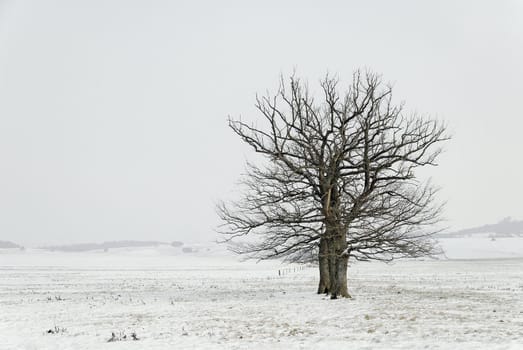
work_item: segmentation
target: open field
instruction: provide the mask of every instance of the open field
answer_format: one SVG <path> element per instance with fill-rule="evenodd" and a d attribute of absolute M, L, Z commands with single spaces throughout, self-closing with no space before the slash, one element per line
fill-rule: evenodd
<path fill-rule="evenodd" d="M 0 349 L 215 349 L 331 349 L 336 348 L 371 349 L 523 349 L 523 259 L 415 261 L 406 261 L 388 265 L 381 263 L 356 263 L 349 269 L 352 299 L 332 301 L 314 293 L 317 281 L 315 268 L 295 269 L 295 266 L 270 263 L 237 262 L 233 258 L 219 255 L 197 256 L 171 255 L 166 251 L 153 249 L 132 252 L 48 253 L 37 251 L 2 253 L 0 257 Z M 109 341 L 112 331 L 118 337 L 135 332 L 139 340 Z M 284 276 L 278 276 L 278 269 L 290 269 Z M 45 333 L 50 330 L 58 330 L 57 334 Z"/>

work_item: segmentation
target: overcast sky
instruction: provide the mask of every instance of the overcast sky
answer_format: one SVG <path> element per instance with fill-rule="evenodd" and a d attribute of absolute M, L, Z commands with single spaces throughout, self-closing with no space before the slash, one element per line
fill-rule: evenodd
<path fill-rule="evenodd" d="M 453 137 L 440 161 L 440 166 L 427 172 L 443 189 L 440 198 L 447 201 L 446 216 L 455 229 L 497 221 L 507 215 L 523 219 L 523 184 L 521 180 L 523 141 L 522 89 L 523 75 L 523 6 L 521 1 L 217 1 L 0 1 L 0 238 L 25 244 L 64 243 L 127 239 L 176 240 L 194 241 L 214 238 L 213 228 L 218 223 L 213 202 L 231 193 L 250 153 L 227 127 L 227 115 L 256 119 L 253 107 L 255 93 L 275 89 L 280 73 L 287 75 L 294 69 L 313 86 L 326 72 L 336 73 L 347 83 L 356 68 L 368 68 L 383 74 L 384 80 L 394 83 L 397 101 L 406 101 L 406 109 L 445 120 Z"/>

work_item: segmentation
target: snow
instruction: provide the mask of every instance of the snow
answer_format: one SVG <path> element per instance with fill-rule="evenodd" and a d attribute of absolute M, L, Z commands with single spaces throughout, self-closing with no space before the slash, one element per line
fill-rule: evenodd
<path fill-rule="evenodd" d="M 468 247 L 489 248 L 491 240 L 465 246 L 466 241 L 441 242 L 455 251 L 446 254 L 457 258 L 445 260 L 403 261 L 390 264 L 376 263 L 353 263 L 349 270 L 349 288 L 353 299 L 330 300 L 323 295 L 316 295 L 317 268 L 282 265 L 278 262 L 240 262 L 234 257 L 215 251 L 185 254 L 168 247 L 112 250 L 108 252 L 62 253 L 55 252 L 6 250 L 0 252 L 0 349 L 237 349 L 328 349 L 339 348 L 374 349 L 521 349 L 523 345 L 523 258 L 507 256 L 511 251 L 494 246 L 498 259 L 463 260 L 473 255 Z M 108 342 L 113 332 L 117 335 L 136 333 L 138 340 Z M 516 242 L 511 242 L 512 251 L 521 253 Z M 54 334 L 45 332 L 56 327 L 60 331 Z"/>
<path fill-rule="evenodd" d="M 484 235 L 476 235 L 469 237 L 451 238 L 439 239 L 439 242 L 444 251 L 447 258 L 454 259 L 488 259 L 511 258 L 523 258 L 523 237 L 509 237 L 492 239 L 490 235 L 486 234 Z"/>

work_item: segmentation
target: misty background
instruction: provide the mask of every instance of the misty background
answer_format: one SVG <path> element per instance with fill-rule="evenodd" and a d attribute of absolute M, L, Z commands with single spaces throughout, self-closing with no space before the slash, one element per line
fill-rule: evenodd
<path fill-rule="evenodd" d="M 254 121 L 258 116 L 253 106 L 256 93 L 276 90 L 280 73 L 287 76 L 295 70 L 298 76 L 308 79 L 312 88 L 329 71 L 348 84 L 355 68 L 367 68 L 382 74 L 385 81 L 393 82 L 396 102 L 406 101 L 406 110 L 444 119 L 453 138 L 440 159 L 440 166 L 423 171 L 442 187 L 439 199 L 447 201 L 445 216 L 453 230 L 495 222 L 507 216 L 522 218 L 523 183 L 520 179 L 523 146 L 520 84 L 523 80 L 523 4 L 519 1 L 350 1 L 266 1 L 262 2 L 226 1 L 0 1 L 0 239 L 30 245 L 110 240 L 212 240 L 218 220 L 213 208 L 217 200 L 231 195 L 251 153 L 227 127 L 227 115 Z"/>

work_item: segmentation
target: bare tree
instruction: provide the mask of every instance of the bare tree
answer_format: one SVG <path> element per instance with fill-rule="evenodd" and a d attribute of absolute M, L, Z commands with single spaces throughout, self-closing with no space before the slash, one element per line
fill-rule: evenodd
<path fill-rule="evenodd" d="M 398 257 L 415 257 L 434 253 L 434 245 L 430 238 L 439 219 L 441 208 L 435 201 L 436 190 L 430 185 L 419 182 L 415 176 L 415 168 L 433 164 L 440 153 L 439 143 L 447 139 L 444 126 L 437 121 L 405 116 L 402 105 L 392 105 L 392 87 L 383 85 L 378 74 L 358 72 L 354 74 L 352 83 L 345 95 L 339 92 L 337 79 L 326 77 L 321 83 L 322 98 L 317 103 L 305 84 L 293 76 L 287 85 L 282 79 L 278 92 L 273 96 L 257 98 L 256 106 L 263 117 L 264 126 L 260 127 L 237 120 L 228 120 L 231 129 L 257 152 L 265 156 L 264 164 L 248 164 L 248 170 L 243 179 L 244 193 L 239 201 L 219 204 L 217 211 L 224 223 L 221 230 L 227 236 L 226 240 L 236 242 L 239 237 L 254 237 L 234 245 L 234 251 L 259 259 L 283 258 L 292 261 L 310 261 L 315 258 L 319 263 L 320 281 L 317 293 L 330 293 L 332 298 L 349 297 L 347 285 L 347 266 L 350 255 L 360 260 L 378 259 L 389 260 Z"/>

